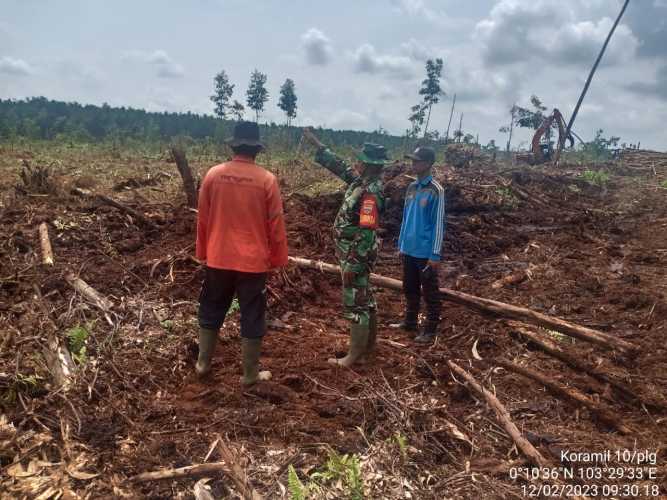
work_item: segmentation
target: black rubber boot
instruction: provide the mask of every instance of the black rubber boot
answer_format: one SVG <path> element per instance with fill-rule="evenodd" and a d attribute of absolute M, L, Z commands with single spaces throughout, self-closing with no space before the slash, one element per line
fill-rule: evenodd
<path fill-rule="evenodd" d="M 259 361 L 261 349 L 262 337 L 258 338 L 242 338 L 242 356 L 243 376 L 241 380 L 242 385 L 246 386 L 250 386 L 260 381 L 266 381 L 271 379 L 271 372 L 267 371 L 259 371 Z"/>
<path fill-rule="evenodd" d="M 438 323 L 432 322 L 427 322 L 422 332 L 414 339 L 416 343 L 423 344 L 430 344 L 434 342 L 437 336 Z"/>
<path fill-rule="evenodd" d="M 218 334 L 217 330 L 208 329 L 204 328 L 200 328 L 199 337 L 199 349 L 198 360 L 195 367 L 197 375 L 200 377 L 206 376 L 210 371 L 211 367 L 211 363 L 217 340 Z"/>
<path fill-rule="evenodd" d="M 366 352 L 369 339 L 369 326 L 352 323 L 350 331 L 350 344 L 348 354 L 344 357 L 339 359 L 335 358 L 330 358 L 328 362 L 339 366 L 350 367 L 360 359 Z"/>
<path fill-rule="evenodd" d="M 404 319 L 399 324 L 399 328 L 405 331 L 412 332 L 416 332 L 418 329 L 418 318 L 419 306 L 414 307 L 414 304 L 411 308 L 409 305 L 406 311 Z"/>
<path fill-rule="evenodd" d="M 368 342 L 366 352 L 367 355 L 371 355 L 375 352 L 377 340 L 377 310 L 371 310 L 369 314 L 369 331 Z"/>

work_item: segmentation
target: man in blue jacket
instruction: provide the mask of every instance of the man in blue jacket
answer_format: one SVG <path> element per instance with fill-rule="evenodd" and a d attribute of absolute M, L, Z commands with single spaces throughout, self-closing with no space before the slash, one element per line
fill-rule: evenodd
<path fill-rule="evenodd" d="M 432 177 L 432 167 L 435 161 L 435 151 L 427 147 L 419 147 L 410 155 L 406 155 L 412 162 L 412 170 L 418 177 L 407 189 L 399 241 L 399 249 L 403 266 L 403 287 L 407 304 L 404 320 L 400 325 L 406 331 L 417 331 L 421 296 L 424 295 L 426 307 L 426 322 L 422 331 L 414 340 L 419 343 L 429 344 L 435 339 L 440 320 L 441 300 L 439 292 L 438 273 L 445 229 L 445 205 L 444 188 Z"/>

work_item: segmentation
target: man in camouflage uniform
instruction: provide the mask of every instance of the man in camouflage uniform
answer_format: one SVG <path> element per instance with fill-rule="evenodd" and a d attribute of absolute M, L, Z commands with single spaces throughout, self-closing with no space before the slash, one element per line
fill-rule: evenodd
<path fill-rule="evenodd" d="M 385 148 L 375 144 L 366 143 L 357 155 L 358 162 L 351 166 L 328 149 L 321 143 L 310 129 L 304 129 L 304 138 L 318 148 L 314 160 L 349 184 L 334 223 L 334 236 L 336 247 L 336 255 L 340 263 L 342 275 L 344 316 L 351 321 L 350 344 L 349 353 L 342 359 L 329 359 L 330 363 L 347 367 L 358 361 L 361 356 L 374 350 L 377 336 L 377 319 L 376 304 L 369 282 L 369 276 L 373 269 L 377 259 L 378 243 L 376 232 L 379 222 L 379 215 L 383 211 L 385 203 L 381 178 L 382 169 L 388 160 Z"/>

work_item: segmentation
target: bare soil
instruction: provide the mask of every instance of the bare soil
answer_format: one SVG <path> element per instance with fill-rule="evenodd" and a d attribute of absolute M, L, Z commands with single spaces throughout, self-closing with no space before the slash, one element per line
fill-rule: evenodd
<path fill-rule="evenodd" d="M 650 404 L 638 405 L 590 377 L 520 342 L 502 319 L 482 316 L 461 306 L 445 303 L 440 335 L 434 346 L 418 347 L 407 334 L 390 326 L 402 318 L 403 298 L 394 291 L 378 290 L 380 340 L 376 356 L 353 370 L 333 368 L 326 359 L 347 349 L 347 324 L 340 314 L 340 285 L 336 276 L 291 267 L 271 275 L 269 287 L 271 325 L 263 347 L 262 367 L 273 372 L 273 380 L 246 391 L 240 388 L 239 312 L 231 313 L 222 329 L 210 380 L 201 382 L 193 375 L 197 351 L 197 301 L 203 269 L 192 258 L 196 215 L 186 208 L 174 166 L 158 159 L 141 167 L 147 172 L 167 171 L 173 178 L 143 184 L 131 181 L 114 192 L 121 179 L 96 176 L 93 188 L 139 210 L 161 227 L 151 232 L 117 210 L 68 194 L 68 189 L 82 174 L 64 172 L 58 193 L 44 196 L 12 193 L 21 159 L 31 157 L 28 151 L 4 150 L 5 195 L 0 214 L 0 397 L 0 498 L 34 498 L 52 489 L 66 498 L 191 498 L 195 478 L 129 484 L 126 479 L 142 472 L 203 463 L 218 435 L 227 440 L 255 489 L 268 498 L 285 496 L 289 464 L 304 478 L 323 465 L 330 449 L 361 457 L 366 496 L 377 498 L 523 498 L 532 482 L 511 476 L 512 467 L 528 466 L 488 407 L 451 374 L 446 361 L 457 362 L 497 395 L 519 428 L 545 457 L 560 465 L 561 451 L 648 450 L 656 454 L 655 464 L 613 464 L 625 468 L 656 469 L 656 478 L 596 478 L 569 482 L 581 485 L 637 485 L 642 491 L 655 485 L 667 496 L 667 298 L 667 190 L 659 186 L 667 177 L 667 158 L 658 156 L 650 167 L 634 155 L 602 166 L 612 176 L 604 186 L 594 186 L 580 177 L 592 165 L 514 166 L 480 163 L 461 170 L 440 164 L 436 174 L 448 189 L 447 227 L 441 285 L 537 310 L 616 335 L 641 347 L 634 359 L 548 332 L 563 349 L 621 380 Z M 283 189 L 291 255 L 333 262 L 331 227 L 341 196 L 339 192 L 312 198 L 292 191 L 286 178 Z M 84 324 L 92 333 L 70 390 L 56 390 L 41 354 L 52 331 L 64 342 L 66 330 Z M 542 386 L 496 366 L 499 357 L 530 367 L 610 408 L 633 432 L 624 436 L 600 422 L 586 410 L 547 392 Z M 376 273 L 401 279 L 396 247 L 404 189 L 411 180 L 398 165 L 385 180 L 390 203 L 382 227 L 383 245 Z M 115 304 L 108 319 L 71 289 L 64 278 L 71 270 Z M 37 226 L 47 221 L 55 255 L 55 267 L 42 266 Z M 215 497 L 235 496 L 235 485 L 224 475 L 208 482 Z M 492 283 L 514 272 L 527 270 L 527 280 L 495 289 Z M 123 167 L 139 158 L 109 159 Z M 404 436 L 408 447 L 399 446 L 396 436 Z M 207 460 L 221 460 L 216 449 Z M 340 495 L 332 484 L 331 499 Z"/>

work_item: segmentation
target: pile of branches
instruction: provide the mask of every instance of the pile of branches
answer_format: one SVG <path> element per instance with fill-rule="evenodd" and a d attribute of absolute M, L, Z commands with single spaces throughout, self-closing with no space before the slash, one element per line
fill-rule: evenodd
<path fill-rule="evenodd" d="M 448 144 L 445 153 L 445 161 L 456 168 L 462 168 L 469 167 L 475 159 L 479 158 L 480 154 L 480 150 L 479 146 L 470 144 L 460 143 Z"/>

